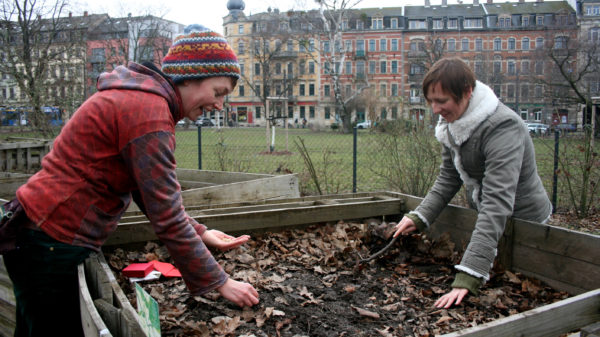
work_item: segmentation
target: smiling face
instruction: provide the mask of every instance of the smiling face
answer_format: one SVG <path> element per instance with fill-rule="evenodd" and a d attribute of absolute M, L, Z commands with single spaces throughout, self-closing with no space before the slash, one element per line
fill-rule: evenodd
<path fill-rule="evenodd" d="M 457 101 L 448 93 L 442 89 L 440 81 L 429 87 L 429 89 L 425 96 L 428 103 L 431 107 L 434 114 L 440 114 L 449 124 L 459 119 L 467 109 L 472 93 L 472 89 L 468 88 L 464 93 L 463 97 Z"/>
<path fill-rule="evenodd" d="M 219 77 L 210 77 L 200 80 L 187 80 L 178 85 L 182 100 L 184 116 L 194 122 L 205 111 L 222 110 L 225 96 L 233 91 L 233 80 L 229 77 L 221 76 Z"/>

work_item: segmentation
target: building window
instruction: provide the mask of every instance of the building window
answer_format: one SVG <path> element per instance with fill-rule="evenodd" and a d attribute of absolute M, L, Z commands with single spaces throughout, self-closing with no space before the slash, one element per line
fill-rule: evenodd
<path fill-rule="evenodd" d="M 522 26 L 525 27 L 529 26 L 529 16 L 525 15 L 527 16 L 523 16 L 522 21 Z"/>
<path fill-rule="evenodd" d="M 243 54 L 245 53 L 245 43 L 242 41 L 241 40 L 238 44 L 238 54 L 242 55 Z"/>
<path fill-rule="evenodd" d="M 448 23 L 448 29 L 454 29 L 458 28 L 458 20 L 456 19 L 449 19 L 447 25 Z"/>
<path fill-rule="evenodd" d="M 391 96 L 395 96 L 394 97 L 398 96 L 398 84 L 394 83 L 392 84 L 391 85 Z"/>
<path fill-rule="evenodd" d="M 314 119 L 315 117 L 315 108 L 314 106 L 310 106 L 309 109 L 309 117 L 310 119 Z"/>
<path fill-rule="evenodd" d="M 493 73 L 495 74 L 499 74 L 501 71 L 501 64 L 502 66 L 501 60 L 495 60 L 493 66 Z"/>
<path fill-rule="evenodd" d="M 365 72 L 365 65 L 364 61 L 357 61 L 356 66 L 356 72 L 358 76 L 363 76 L 364 78 Z"/>
<path fill-rule="evenodd" d="M 409 20 L 409 29 L 425 29 L 427 28 L 425 20 Z"/>
<path fill-rule="evenodd" d="M 352 63 L 350 61 L 346 61 L 348 62 L 345 62 L 345 73 L 348 74 L 352 74 Z"/>
<path fill-rule="evenodd" d="M 424 72 L 424 67 L 420 64 L 414 63 L 410 65 L 410 75 L 416 75 L 423 74 Z"/>
<path fill-rule="evenodd" d="M 239 85 L 238 88 L 238 94 L 241 98 L 242 97 L 245 95 L 245 89 L 244 85 Z"/>
<path fill-rule="evenodd" d="M 521 86 L 521 90 L 520 97 L 524 100 L 528 100 L 529 98 L 529 85 L 525 84 Z"/>
<path fill-rule="evenodd" d="M 497 84 L 495 85 L 494 86 L 493 90 L 497 97 L 500 98 L 501 96 L 501 85 Z"/>
<path fill-rule="evenodd" d="M 259 106 L 255 107 L 255 117 L 256 119 L 260 119 L 261 117 L 261 108 L 262 107 Z"/>
<path fill-rule="evenodd" d="M 291 62 L 290 61 L 287 65 L 287 74 L 289 77 L 293 77 L 293 63 Z"/>
<path fill-rule="evenodd" d="M 308 73 L 310 74 L 314 74 L 315 72 L 315 62 L 311 61 L 308 64 Z"/>
<path fill-rule="evenodd" d="M 306 71 L 306 65 L 305 61 L 300 61 L 298 68 L 299 68 L 299 73 L 300 75 L 304 75 Z"/>
<path fill-rule="evenodd" d="M 391 109 L 391 118 L 393 119 L 397 119 L 397 115 L 398 109 L 396 106 L 393 106 Z"/>
<path fill-rule="evenodd" d="M 378 30 L 383 29 L 383 18 L 373 18 L 372 20 L 371 27 L 372 29 L 376 29 Z"/>
<path fill-rule="evenodd" d="M 389 28 L 393 29 L 397 29 L 398 27 L 398 19 L 396 18 L 391 18 L 390 24 L 391 22 L 391 27 Z"/>
<path fill-rule="evenodd" d="M 299 96 L 305 96 L 305 84 L 299 84 Z"/>
<path fill-rule="evenodd" d="M 372 52 L 376 51 L 376 40 L 372 39 L 370 40 L 369 41 L 369 51 Z"/>
<path fill-rule="evenodd" d="M 536 61 L 535 66 L 535 73 L 538 75 L 542 75 L 543 73 L 544 64 L 543 61 Z"/>
<path fill-rule="evenodd" d="M 385 84 L 380 84 L 380 90 L 379 95 L 382 96 L 387 96 L 387 85 Z"/>
<path fill-rule="evenodd" d="M 600 6 L 596 5 L 590 5 L 586 7 L 585 6 L 586 11 L 586 15 L 591 16 L 596 16 L 600 15 Z"/>
<path fill-rule="evenodd" d="M 591 28 L 588 32 L 588 38 L 590 42 L 594 42 L 599 41 L 600 33 L 600 28 Z"/>
<path fill-rule="evenodd" d="M 309 96 L 314 96 L 315 94 L 315 85 L 312 83 L 310 83 L 309 86 Z"/>
<path fill-rule="evenodd" d="M 509 75 L 515 75 L 516 71 L 515 72 L 516 67 L 515 60 L 508 60 L 507 63 L 507 71 Z"/>
<path fill-rule="evenodd" d="M 303 119 L 306 117 L 305 108 L 305 106 L 300 106 L 300 118 Z"/>
<path fill-rule="evenodd" d="M 530 48 L 530 39 L 526 37 L 525 36 L 522 40 L 522 46 L 521 44 L 522 50 L 529 50 Z"/>
<path fill-rule="evenodd" d="M 462 51 L 468 51 L 469 49 L 469 40 L 465 38 L 466 39 L 462 39 L 462 43 L 461 48 Z"/>
<path fill-rule="evenodd" d="M 516 48 L 516 39 L 514 38 L 509 38 L 508 41 L 508 49 L 511 50 L 515 50 Z"/>
<path fill-rule="evenodd" d="M 464 19 L 463 24 L 464 28 L 481 28 L 483 27 L 481 18 L 466 18 L 468 19 Z"/>
<path fill-rule="evenodd" d="M 440 19 L 434 19 L 432 23 L 432 29 L 443 29 L 443 21 Z"/>
<path fill-rule="evenodd" d="M 239 26 L 238 24 L 238 34 L 244 34 L 244 27 L 241 23 Z"/>
<path fill-rule="evenodd" d="M 352 92 L 352 86 L 350 84 L 346 84 L 345 87 L 345 95 L 346 97 L 350 97 L 350 96 Z"/>
<path fill-rule="evenodd" d="M 256 75 L 260 75 L 261 71 L 260 73 L 260 63 L 255 63 L 254 68 L 254 74 Z"/>
<path fill-rule="evenodd" d="M 448 51 L 455 51 L 456 49 L 456 43 L 454 39 L 449 39 L 447 42 Z"/>
<path fill-rule="evenodd" d="M 376 71 L 376 62 L 374 61 L 369 61 L 369 72 L 370 74 L 374 74 Z"/>
<path fill-rule="evenodd" d="M 542 16 L 537 16 L 536 19 L 536 25 L 539 26 L 543 26 L 544 24 L 544 17 Z"/>
<path fill-rule="evenodd" d="M 398 39 L 392 39 L 391 42 L 391 51 L 398 51 Z"/>
<path fill-rule="evenodd" d="M 385 39 L 381 39 L 380 42 L 380 51 L 384 52 L 387 51 L 387 40 Z"/>
<path fill-rule="evenodd" d="M 482 75 L 483 73 L 483 63 L 480 61 L 476 61 L 474 64 L 474 71 L 476 75 Z"/>
<path fill-rule="evenodd" d="M 328 97 L 329 95 L 330 97 L 330 85 L 324 85 L 324 96 Z"/>
<path fill-rule="evenodd" d="M 507 87 L 507 98 L 512 99 L 514 99 L 515 95 L 514 86 L 513 84 L 508 84 Z"/>
<path fill-rule="evenodd" d="M 497 51 L 501 50 L 501 39 L 499 38 L 495 38 L 494 41 L 494 50 Z"/>
<path fill-rule="evenodd" d="M 483 49 L 483 40 L 481 38 L 477 38 L 475 42 L 475 47 L 476 51 L 482 51 Z"/>
<path fill-rule="evenodd" d="M 365 41 L 363 40 L 357 40 L 356 43 L 356 50 L 359 51 L 363 51 L 364 53 L 365 49 Z"/>
<path fill-rule="evenodd" d="M 330 107 L 324 107 L 324 118 L 328 120 L 329 119 L 331 119 Z"/>
<path fill-rule="evenodd" d="M 554 50 L 555 49 L 566 49 L 568 44 L 568 38 L 565 36 L 559 36 L 555 38 Z"/>
<path fill-rule="evenodd" d="M 387 118 L 387 112 L 386 108 L 381 108 L 381 111 L 380 116 L 381 120 L 386 120 Z"/>
<path fill-rule="evenodd" d="M 396 74 L 398 73 L 398 61 L 394 60 L 392 61 L 391 62 L 391 73 Z"/>
<path fill-rule="evenodd" d="M 536 84 L 534 93 L 535 97 L 540 98 L 542 97 L 543 90 L 543 86 L 541 85 L 537 85 Z"/>
<path fill-rule="evenodd" d="M 544 45 L 544 41 L 543 38 L 539 37 L 535 39 L 537 40 L 535 42 L 536 46 L 536 49 L 542 49 Z"/>
<path fill-rule="evenodd" d="M 363 30 L 364 28 L 364 22 L 360 19 L 358 19 L 356 24 L 357 30 Z"/>
<path fill-rule="evenodd" d="M 521 73 L 525 74 L 529 74 L 530 70 L 530 64 L 529 60 L 523 60 L 521 63 Z"/>
<path fill-rule="evenodd" d="M 385 74 L 387 71 L 387 62 L 385 61 L 381 61 L 380 64 L 380 72 L 381 74 Z"/>
<path fill-rule="evenodd" d="M 352 42 L 351 40 L 347 40 L 343 43 L 345 43 L 345 51 L 348 52 L 352 52 Z"/>
<path fill-rule="evenodd" d="M 330 51 L 330 42 L 328 41 L 324 41 L 323 44 L 323 49 L 325 53 L 329 53 Z M 288 42 L 289 44 L 289 41 Z"/>

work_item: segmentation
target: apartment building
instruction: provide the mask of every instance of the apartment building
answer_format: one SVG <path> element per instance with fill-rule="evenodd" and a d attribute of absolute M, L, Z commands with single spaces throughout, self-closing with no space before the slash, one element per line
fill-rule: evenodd
<path fill-rule="evenodd" d="M 339 102 L 334 98 L 332 73 L 339 75 L 339 93 L 349 98 L 347 108 L 352 109 L 352 120 L 357 122 L 365 120 L 379 121 L 402 118 L 428 123 L 435 122 L 425 102 L 420 88 L 423 75 L 438 58 L 457 55 L 471 65 L 481 81 L 492 87 L 502 101 L 520 114 L 523 119 L 550 124 L 556 116 L 571 123 L 579 121 L 578 107 L 560 99 L 566 93 L 556 92 L 546 84 L 548 77 L 556 76 L 545 56 L 549 49 L 565 48 L 568 40 L 577 39 L 579 31 L 576 10 L 565 1 L 508 2 L 496 3 L 492 1 L 452 4 L 443 3 L 435 5 L 426 0 L 423 6 L 409 6 L 389 8 L 359 8 L 347 10 L 339 26 L 342 38 L 339 42 L 330 40 L 318 11 L 301 11 L 280 13 L 276 10 L 245 16 L 243 0 L 229 0 L 228 5 L 229 15 L 224 18 L 224 33 L 236 51 L 244 68 L 246 80 L 241 82 L 241 87 L 228 98 L 228 112 L 237 116 L 242 123 L 259 125 L 265 122 L 264 103 L 266 95 L 257 95 L 247 88 L 248 83 L 257 81 L 256 60 L 260 53 L 248 46 L 258 39 L 267 40 L 272 47 L 285 35 L 285 66 L 277 66 L 278 60 L 273 57 L 272 67 L 289 69 L 286 85 L 291 88 L 286 91 L 288 117 L 294 120 L 306 118 L 312 125 L 326 127 L 339 122 Z M 306 72 L 291 80 L 289 74 L 308 62 L 313 62 L 314 72 Z M 341 51 L 335 65 L 329 64 L 328 50 Z"/>

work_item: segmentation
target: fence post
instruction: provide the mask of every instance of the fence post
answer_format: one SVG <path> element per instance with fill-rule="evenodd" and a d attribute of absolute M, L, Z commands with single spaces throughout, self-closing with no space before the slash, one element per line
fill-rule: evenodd
<path fill-rule="evenodd" d="M 353 129 L 353 181 L 353 187 L 352 189 L 353 193 L 357 193 L 357 186 L 356 182 L 357 178 L 357 132 L 358 128 L 355 126 Z"/>
<path fill-rule="evenodd" d="M 201 130 L 202 128 L 200 123 L 197 128 L 198 132 L 197 131 L 198 145 L 198 169 L 201 170 L 202 170 L 202 153 Z"/>
<path fill-rule="evenodd" d="M 560 133 L 558 129 L 556 130 L 555 131 L 555 138 L 554 161 L 553 181 L 552 194 L 552 213 L 553 215 L 556 211 L 557 205 L 556 207 L 557 199 L 557 183 L 559 156 L 559 137 Z"/>

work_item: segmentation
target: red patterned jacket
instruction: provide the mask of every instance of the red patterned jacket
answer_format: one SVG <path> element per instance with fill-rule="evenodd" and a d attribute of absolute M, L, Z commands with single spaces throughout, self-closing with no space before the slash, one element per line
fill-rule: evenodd
<path fill-rule="evenodd" d="M 29 218 L 51 237 L 63 242 L 98 250 L 115 229 L 118 221 L 130 203 L 133 193 L 140 196 L 135 200 L 146 213 L 159 239 L 165 244 L 179 269 L 191 293 L 195 295 L 204 293 L 223 285 L 228 277 L 199 237 L 207 228 L 188 217 L 182 204 L 181 189 L 175 174 L 175 123 L 183 117 L 181 99 L 175 86 L 158 73 L 132 62 L 128 67 L 121 66 L 109 73 L 103 73 L 98 80 L 98 92 L 83 103 L 57 137 L 52 150 L 43 160 L 42 169 L 17 191 L 17 196 Z"/>

